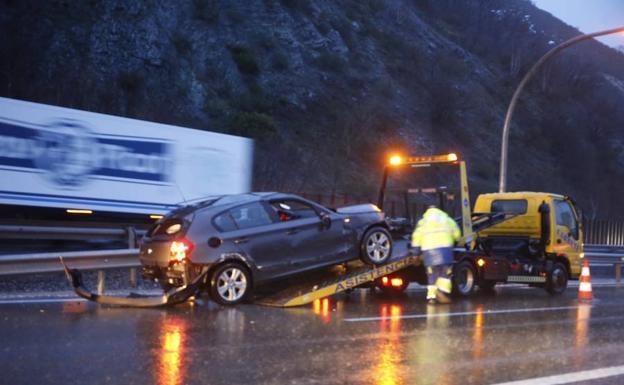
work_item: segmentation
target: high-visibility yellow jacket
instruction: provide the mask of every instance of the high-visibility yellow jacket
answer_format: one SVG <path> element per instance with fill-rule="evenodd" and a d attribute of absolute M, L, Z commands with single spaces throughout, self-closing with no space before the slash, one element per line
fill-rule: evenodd
<path fill-rule="evenodd" d="M 459 228 L 455 221 L 451 218 L 443 211 L 436 208 L 429 208 L 424 214 L 422 219 L 418 223 L 416 228 L 412 235 L 411 247 L 420 247 L 422 251 L 445 247 L 452 247 L 456 241 L 460 240 L 461 233 Z"/>

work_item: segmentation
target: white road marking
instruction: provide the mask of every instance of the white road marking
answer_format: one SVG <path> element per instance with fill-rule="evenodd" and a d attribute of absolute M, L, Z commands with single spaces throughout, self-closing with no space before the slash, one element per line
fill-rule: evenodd
<path fill-rule="evenodd" d="M 548 307 L 534 308 L 507 309 L 495 310 L 474 311 L 466 312 L 441 313 L 423 314 L 410 314 L 398 316 L 387 316 L 383 317 L 379 316 L 375 317 L 345 318 L 344 321 L 351 322 L 363 322 L 400 319 L 418 319 L 438 317 L 451 317 L 473 315 L 481 314 L 485 315 L 504 314 L 534 312 L 541 312 L 576 309 L 580 306 L 575 306 Z"/>
<path fill-rule="evenodd" d="M 593 380 L 603 378 L 615 376 L 624 375 L 624 366 L 614 366 L 612 367 L 608 367 L 591 370 L 567 373 L 565 374 L 542 377 L 534 378 L 523 380 L 502 383 L 494 384 L 495 385 L 548 385 L 567 384 L 576 382 Z"/>
<path fill-rule="evenodd" d="M 78 302 L 84 302 L 88 300 L 81 298 L 20 298 L 13 298 L 15 299 L 0 300 L 0 305 L 11 304 L 34 304 L 55 303 Z"/>

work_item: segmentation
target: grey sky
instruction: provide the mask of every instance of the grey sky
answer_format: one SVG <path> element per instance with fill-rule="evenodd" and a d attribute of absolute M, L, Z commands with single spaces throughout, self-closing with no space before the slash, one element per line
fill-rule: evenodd
<path fill-rule="evenodd" d="M 588 33 L 617 27 L 624 26 L 624 0 L 533 0 L 533 3 L 538 7 L 548 12 L 570 25 L 577 28 L 583 32 Z M 613 47 L 624 46 L 624 34 L 611 35 L 599 38 L 600 41 Z"/>

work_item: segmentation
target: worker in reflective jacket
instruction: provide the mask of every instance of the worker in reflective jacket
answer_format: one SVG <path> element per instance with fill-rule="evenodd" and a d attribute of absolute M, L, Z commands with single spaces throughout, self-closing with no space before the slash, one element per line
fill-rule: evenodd
<path fill-rule="evenodd" d="M 430 206 L 424 214 L 422 219 L 418 223 L 416 228 L 412 235 L 411 246 L 417 250 L 417 253 L 422 253 L 424 265 L 426 269 L 428 278 L 427 297 L 427 302 L 432 303 L 438 302 L 445 303 L 450 302 L 450 295 L 452 287 L 451 279 L 453 258 L 453 247 L 456 241 L 460 240 L 461 234 L 460 229 L 453 219 L 451 218 L 443 211 L 434 206 Z"/>

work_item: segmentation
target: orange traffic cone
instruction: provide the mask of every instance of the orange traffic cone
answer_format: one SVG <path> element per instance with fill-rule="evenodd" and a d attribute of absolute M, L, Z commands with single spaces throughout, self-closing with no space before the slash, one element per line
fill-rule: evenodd
<path fill-rule="evenodd" d="M 582 272 L 579 281 L 579 288 L 578 299 L 583 300 L 589 300 L 593 299 L 593 296 L 591 282 L 591 278 L 588 259 L 583 259 L 583 263 Z"/>

